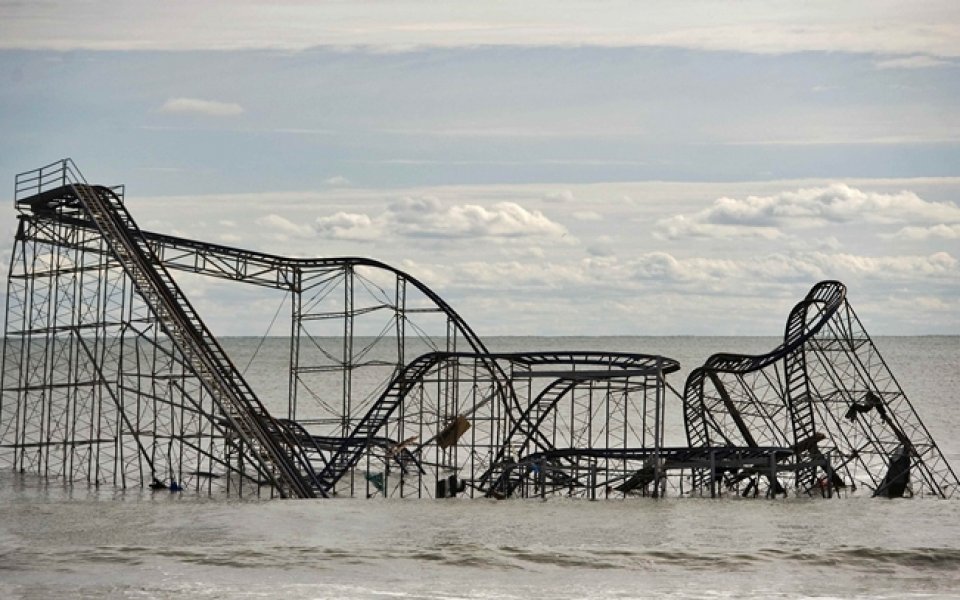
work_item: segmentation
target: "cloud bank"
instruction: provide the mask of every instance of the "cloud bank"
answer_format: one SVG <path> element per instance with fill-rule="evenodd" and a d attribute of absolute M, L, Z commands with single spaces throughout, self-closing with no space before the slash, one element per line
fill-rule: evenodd
<path fill-rule="evenodd" d="M 776 253 L 745 259 L 679 257 L 667 252 L 650 252 L 634 257 L 626 258 L 614 256 L 589 257 L 573 263 L 503 261 L 473 261 L 456 265 L 414 263 L 411 268 L 432 273 L 443 286 L 476 290 L 502 291 L 506 281 L 512 291 L 563 290 L 572 298 L 577 298 L 589 289 L 591 298 L 607 297 L 609 293 L 670 291 L 734 297 L 779 285 L 801 285 L 827 279 L 859 281 L 865 279 L 898 283 L 939 280 L 945 283 L 955 282 L 960 273 L 960 261 L 946 251 L 929 254 L 873 257 L 846 253 L 809 252 L 805 253 Z"/>
<path fill-rule="evenodd" d="M 340 211 L 335 214 L 316 218 L 309 234 L 329 239 L 363 241 L 380 240 L 390 238 L 475 239 L 499 239 L 549 237 L 561 237 L 567 234 L 566 228 L 550 219 L 540 211 L 528 209 L 514 202 L 496 202 L 487 207 L 477 204 L 458 204 L 446 206 L 434 196 L 408 196 L 389 204 L 383 212 L 377 215 Z M 297 226 L 304 235 L 308 228 Z M 281 229 L 290 229 L 274 222 Z"/>
<path fill-rule="evenodd" d="M 950 203 L 925 201 L 913 192 L 886 193 L 863 191 L 841 183 L 836 183 L 829 186 L 786 191 L 770 196 L 751 196 L 741 199 L 723 197 L 716 200 L 707 208 L 689 215 L 675 215 L 658 221 L 656 231 L 659 236 L 669 239 L 688 237 L 728 237 L 741 236 L 774 239 L 782 237 L 784 228 L 808 228 L 831 224 L 863 223 L 878 224 L 907 224 L 913 227 L 907 235 L 918 235 L 916 226 L 922 224 L 960 223 L 960 207 Z"/>
<path fill-rule="evenodd" d="M 871 332 L 902 334 L 953 333 L 960 330 L 960 211 L 950 200 L 959 196 L 960 180 L 889 180 L 836 182 L 656 183 L 569 185 L 565 196 L 575 201 L 551 202 L 556 184 L 448 186 L 385 190 L 377 188 L 328 188 L 320 177 L 321 191 L 154 199 L 144 205 L 164 221 L 149 228 L 165 232 L 188 226 L 197 239 L 216 239 L 226 231 L 239 246 L 295 256 L 370 256 L 405 269 L 444 297 L 482 334 L 678 334 L 695 333 L 775 335 L 782 329 L 783 313 L 813 284 L 826 278 L 844 281 Z M 222 223 L 225 206 L 231 207 L 230 224 Z M 254 223 L 239 216 L 257 214 Z"/>
<path fill-rule="evenodd" d="M 947 240 L 960 240 L 960 223 L 955 223 L 951 224 L 940 224 L 929 227 L 904 227 L 894 234 L 886 237 L 903 239 L 904 240 L 916 240 L 920 241 L 940 238 Z"/>
<path fill-rule="evenodd" d="M 739 2 L 733 12 L 715 2 L 657 0 L 640 4 L 627 0 L 613 0 L 599 4 L 582 0 L 566 1 L 561 12 L 550 0 L 532 0 L 524 3 L 440 4 L 409 0 L 372 4 L 365 2 L 312 3 L 289 0 L 271 3 L 270 11 L 254 0 L 194 2 L 171 0 L 161 3 L 144 0 L 101 1 L 82 11 L 75 11 L 73 3 L 57 0 L 50 2 L 3 3 L 0 7 L 0 47 L 37 49 L 239 49 L 243 48 L 302 49 L 323 45 L 345 47 L 367 46 L 398 50 L 421 46 L 536 45 L 662 46 L 774 54 L 810 51 L 838 51 L 895 55 L 960 56 L 960 37 L 956 34 L 957 5 L 949 0 L 925 1 L 922 8 L 890 0 L 835 2 L 825 0 L 791 4 L 788 11 L 777 2 Z"/>

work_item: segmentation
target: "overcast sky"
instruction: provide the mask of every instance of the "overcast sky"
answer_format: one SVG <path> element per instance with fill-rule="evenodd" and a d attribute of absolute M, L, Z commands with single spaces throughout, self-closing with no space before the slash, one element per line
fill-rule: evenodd
<path fill-rule="evenodd" d="M 14 174 L 70 155 L 91 182 L 127 185 L 128 204 L 142 228 L 296 256 L 366 255 L 400 266 L 444 295 L 480 334 L 561 335 L 781 334 L 788 309 L 819 279 L 841 279 L 871 334 L 960 334 L 960 2 L 408 2 L 9 2 L 0 2 L 0 173 L 12 191 Z M 261 335 L 282 296 L 192 277 L 183 283 L 208 322 L 220 333 Z M 15 216 L 10 208 L 0 216 L 8 257 Z"/>

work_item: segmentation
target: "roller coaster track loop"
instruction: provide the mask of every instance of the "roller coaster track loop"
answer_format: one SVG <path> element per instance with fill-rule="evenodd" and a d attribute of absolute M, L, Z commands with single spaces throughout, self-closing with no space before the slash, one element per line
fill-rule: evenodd
<path fill-rule="evenodd" d="M 684 391 L 684 418 L 688 442 L 691 447 L 710 446 L 711 442 L 704 398 L 704 385 L 709 378 L 707 374 L 728 373 L 738 375 L 758 371 L 780 360 L 785 360 L 786 370 L 794 384 L 805 380 L 805 370 L 803 366 L 803 345 L 820 331 L 836 313 L 846 300 L 846 288 L 841 282 L 829 280 L 818 283 L 809 291 L 804 300 L 794 306 L 787 321 L 783 344 L 763 355 L 751 355 L 720 353 L 710 356 L 704 364 L 689 374 Z M 789 406 L 791 412 L 797 416 L 808 413 L 810 407 L 803 407 L 803 403 L 810 403 L 810 398 L 794 388 L 788 402 L 798 406 Z M 794 423 L 794 437 L 799 431 Z M 815 313 L 811 322 L 811 312 Z"/>

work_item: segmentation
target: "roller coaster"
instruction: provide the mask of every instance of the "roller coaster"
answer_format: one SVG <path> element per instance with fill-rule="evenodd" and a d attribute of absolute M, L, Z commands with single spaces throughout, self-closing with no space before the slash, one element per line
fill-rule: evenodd
<path fill-rule="evenodd" d="M 89 184 L 69 158 L 16 176 L 14 201 L 19 221 L 9 268 L 0 389 L 0 466 L 42 478 L 121 488 L 170 488 L 226 496 L 335 497 L 604 497 L 683 495 L 831 495 L 865 490 L 874 495 L 955 497 L 960 483 L 847 301 L 845 286 L 835 281 L 820 282 L 789 314 L 782 344 L 763 356 L 716 354 L 690 374 L 680 394 L 666 380 L 681 367 L 675 360 L 656 355 L 590 351 L 493 353 L 450 305 L 416 278 L 388 265 L 362 257 L 294 259 L 140 230 L 124 203 L 124 188 Z M 185 272 L 285 291 L 290 305 L 289 364 L 286 415 L 274 415 L 259 398 L 177 283 L 173 272 Z M 665 407 L 672 392 L 682 404 L 686 446 L 664 444 Z"/>

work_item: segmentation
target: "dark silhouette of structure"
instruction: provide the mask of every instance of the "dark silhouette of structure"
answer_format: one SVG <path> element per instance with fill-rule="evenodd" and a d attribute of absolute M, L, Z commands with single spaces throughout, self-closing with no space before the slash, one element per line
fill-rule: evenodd
<path fill-rule="evenodd" d="M 454 497 L 604 496 L 723 493 L 727 489 L 771 496 L 788 492 L 827 494 L 866 485 L 882 496 L 903 495 L 911 482 L 913 494 L 956 495 L 958 481 L 850 307 L 842 283 L 822 282 L 790 313 L 783 344 L 764 356 L 716 355 L 689 376 L 682 399 L 688 446 L 666 447 L 663 440 L 666 376 L 680 369 L 676 361 L 656 355 L 598 352 L 491 353 L 464 320 L 443 299 L 411 275 L 366 258 L 293 259 L 140 230 L 124 203 L 123 189 L 88 184 L 69 159 L 17 176 L 15 200 L 19 221 L 9 273 L 0 406 L 0 465 L 48 478 L 122 487 L 169 487 L 197 492 L 291 497 L 370 496 Z M 280 290 L 288 295 L 290 307 L 289 386 L 283 418 L 268 411 L 171 275 L 177 270 Z"/>

